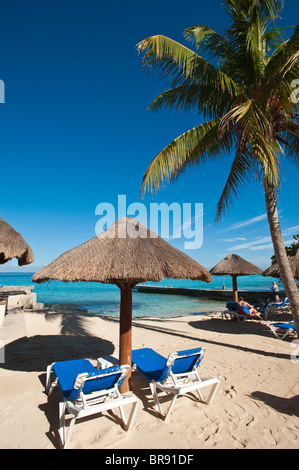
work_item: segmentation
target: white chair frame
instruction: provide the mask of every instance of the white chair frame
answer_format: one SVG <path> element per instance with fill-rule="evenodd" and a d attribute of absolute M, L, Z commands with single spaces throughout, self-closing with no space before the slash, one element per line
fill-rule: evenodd
<path fill-rule="evenodd" d="M 84 394 L 82 390 L 86 381 L 96 379 L 97 375 L 89 377 L 89 374 L 84 373 L 78 375 L 74 383 L 74 388 L 80 389 L 79 396 L 75 401 L 70 401 L 64 398 L 59 404 L 59 425 L 60 447 L 66 449 L 69 445 L 76 420 L 88 416 L 116 408 L 119 408 L 120 413 L 124 429 L 127 431 L 133 426 L 140 403 L 140 400 L 132 393 L 121 394 L 117 386 L 110 389 L 97 391 L 92 393 Z M 50 395 L 55 387 L 59 382 L 57 377 L 50 387 L 50 376 L 53 364 L 47 367 L 46 392 Z M 66 429 L 65 418 L 66 410 L 73 415 L 67 433 Z M 125 405 L 132 405 L 128 419 L 127 420 L 123 408 Z M 123 376 L 126 376 L 130 368 L 129 364 L 121 366 Z M 101 377 L 113 374 L 113 372 L 105 374 L 99 373 Z"/>
<path fill-rule="evenodd" d="M 236 311 L 227 309 L 222 312 L 222 321 L 224 318 L 227 319 L 229 315 L 232 320 L 234 317 L 237 318 L 240 323 L 244 323 L 247 319 L 254 318 L 258 317 L 258 318 L 262 319 L 259 312 L 256 314 L 251 316 L 249 315 L 243 315 Z"/>
<path fill-rule="evenodd" d="M 216 377 L 200 377 L 195 369 L 191 372 L 176 374 L 173 373 L 171 369 L 176 358 L 183 357 L 175 353 L 171 353 L 168 358 L 166 365 L 170 367 L 166 379 L 162 382 L 157 382 L 153 379 L 150 383 L 150 387 L 154 401 L 155 409 L 160 416 L 166 421 L 169 416 L 178 397 L 194 391 L 197 391 L 200 401 L 210 405 L 218 389 L 220 382 Z M 158 390 L 174 395 L 169 407 L 164 417 L 158 395 Z M 200 391 L 200 389 L 211 386 L 211 389 L 207 399 L 205 401 Z M 202 357 L 206 349 L 202 348 Z"/>
<path fill-rule="evenodd" d="M 292 328 L 286 329 L 277 327 L 273 324 L 269 326 L 276 338 L 284 340 L 289 334 L 291 336 L 296 335 L 296 330 L 295 330 Z M 279 334 L 279 330 L 282 330 L 281 334 L 280 332 Z"/>
<path fill-rule="evenodd" d="M 245 322 L 247 318 L 246 317 L 246 316 L 240 314 L 236 311 L 232 310 L 224 310 L 222 313 L 222 321 L 225 317 L 225 319 L 229 319 L 227 318 L 230 317 L 230 319 L 237 318 L 237 320 L 241 323 Z"/>

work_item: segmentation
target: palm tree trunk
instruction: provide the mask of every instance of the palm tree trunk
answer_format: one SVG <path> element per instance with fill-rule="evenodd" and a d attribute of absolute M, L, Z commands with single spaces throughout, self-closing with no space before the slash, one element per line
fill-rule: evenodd
<path fill-rule="evenodd" d="M 277 203 L 274 186 L 267 183 L 264 178 L 264 187 L 266 207 L 269 226 L 275 255 L 284 288 L 289 301 L 292 314 L 296 326 L 298 338 L 299 336 L 299 293 L 291 270 L 287 256 L 279 222 L 277 207 Z"/>

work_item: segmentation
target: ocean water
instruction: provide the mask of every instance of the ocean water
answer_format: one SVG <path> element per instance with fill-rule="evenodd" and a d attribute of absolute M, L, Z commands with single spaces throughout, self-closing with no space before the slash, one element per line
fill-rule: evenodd
<path fill-rule="evenodd" d="M 31 278 L 34 273 L 0 273 L 0 285 L 7 286 L 34 286 L 34 291 L 37 295 L 37 301 L 49 305 L 59 305 L 59 308 L 66 309 L 72 307 L 86 309 L 90 315 L 99 315 L 118 316 L 120 305 L 120 292 L 117 286 L 98 283 L 87 283 L 83 282 L 73 283 L 68 283 L 53 281 L 41 284 L 33 283 Z M 224 302 L 200 299 L 193 297 L 161 294 L 139 293 L 133 290 L 133 317 L 171 317 L 189 315 L 198 315 L 223 309 Z M 147 285 L 155 285 L 179 287 L 209 289 L 221 289 L 223 285 L 223 276 L 215 276 L 213 281 L 209 284 L 199 281 L 166 279 L 158 283 L 143 283 Z M 243 290 L 263 290 L 271 292 L 273 278 L 255 275 L 238 277 L 238 289 Z M 224 284 L 227 290 L 232 288 L 231 276 L 224 276 Z M 282 289 L 282 283 L 278 282 L 280 289 Z"/>

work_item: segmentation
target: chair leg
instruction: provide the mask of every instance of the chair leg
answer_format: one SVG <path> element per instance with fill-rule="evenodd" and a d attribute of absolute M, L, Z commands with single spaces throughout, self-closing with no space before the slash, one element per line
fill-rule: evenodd
<path fill-rule="evenodd" d="M 65 424 L 65 416 L 66 404 L 64 401 L 59 403 L 59 429 L 60 443 L 60 447 L 63 448 L 65 444 L 66 438 L 65 433 L 66 435 Z"/>
<path fill-rule="evenodd" d="M 123 424 L 123 425 L 126 429 L 127 423 L 126 418 L 123 407 L 121 407 L 123 406 L 119 407 L 119 412 L 120 410 L 121 417 Z"/>
<path fill-rule="evenodd" d="M 276 331 L 275 327 L 272 325 L 270 325 L 270 328 L 273 333 L 277 339 L 282 339 L 282 340 L 290 334 L 290 330 L 287 330 L 287 331 L 280 334 L 278 331 Z"/>
<path fill-rule="evenodd" d="M 203 403 L 204 401 L 203 396 L 202 395 L 199 388 L 198 390 L 197 388 L 197 391 L 199 398 Z"/>
<path fill-rule="evenodd" d="M 172 399 L 171 403 L 166 414 L 164 418 L 164 421 L 166 421 L 170 414 L 172 410 L 176 400 L 179 395 L 180 394 L 174 394 L 174 395 Z"/>
<path fill-rule="evenodd" d="M 292 330 L 290 330 L 292 329 L 288 330 L 283 334 L 282 335 L 279 339 L 283 339 L 282 340 L 286 338 L 287 336 L 291 334 Z"/>
<path fill-rule="evenodd" d="M 156 382 L 152 381 L 150 384 L 151 391 L 154 399 L 155 407 L 156 410 L 164 420 L 165 421 L 166 421 L 171 412 L 176 400 L 179 395 L 179 393 L 170 393 L 174 395 L 173 396 L 172 400 L 167 412 L 166 413 L 164 417 L 163 413 L 159 399 L 158 395 L 157 386 Z"/>
<path fill-rule="evenodd" d="M 77 417 L 73 417 L 68 428 L 68 432 L 66 429 L 65 421 L 66 403 L 65 401 L 59 403 L 59 428 L 60 444 L 60 448 L 67 449 L 69 445 L 71 438 L 73 430 L 74 425 Z"/>
<path fill-rule="evenodd" d="M 218 379 L 215 379 L 218 381 L 213 384 L 206 402 L 206 404 L 210 404 L 212 401 L 214 397 L 214 395 L 215 395 L 220 383 Z"/>
<path fill-rule="evenodd" d="M 74 425 L 76 420 L 76 417 L 75 417 L 71 419 L 71 420 L 67 434 L 66 440 L 63 448 L 66 449 L 68 448 L 71 438 L 73 430 Z"/>
<path fill-rule="evenodd" d="M 207 404 L 211 403 L 215 395 L 220 384 L 219 380 L 215 378 L 212 383 L 212 386 L 209 394 L 207 400 L 204 400 L 200 390 L 201 387 L 196 388 L 197 394 L 198 392 L 199 399 Z M 154 381 L 150 383 L 150 386 L 153 397 L 156 411 L 163 417 L 163 414 L 158 396 L 157 389 L 157 385 Z M 174 406 L 175 402 L 177 398 L 180 394 L 178 390 L 177 392 L 167 392 L 173 394 L 173 397 L 170 405 L 167 412 L 164 417 L 164 421 L 166 421 L 170 414 Z"/>
<path fill-rule="evenodd" d="M 53 364 L 52 364 L 47 367 L 46 378 L 46 383 L 45 390 L 48 395 L 50 388 L 50 382 L 52 367 Z"/>
<path fill-rule="evenodd" d="M 130 430 L 133 425 L 135 421 L 135 420 L 139 405 L 139 400 L 138 400 L 134 403 L 133 403 L 127 423 L 126 422 L 125 427 L 126 431 Z"/>
<path fill-rule="evenodd" d="M 158 397 L 157 393 L 157 389 L 156 382 L 151 382 L 150 385 L 151 392 L 153 397 L 154 401 L 155 408 L 158 413 L 162 415 L 162 411 L 160 403 Z"/>
<path fill-rule="evenodd" d="M 164 420 L 165 421 L 166 421 L 171 412 L 176 400 L 179 395 L 179 393 L 170 393 L 174 395 L 173 396 L 172 400 L 167 412 L 164 417 L 160 402 L 158 397 L 157 386 L 156 381 L 155 383 L 154 381 L 150 383 L 150 386 L 154 401 L 156 410 Z"/>
<path fill-rule="evenodd" d="M 238 322 L 241 323 L 241 321 L 239 315 L 238 316 L 236 313 L 235 318 L 237 318 Z"/>
<path fill-rule="evenodd" d="M 55 380 L 56 381 L 53 381 L 49 389 L 48 393 L 48 397 L 51 395 L 54 389 L 57 385 L 58 381 L 57 377 Z"/>
<path fill-rule="evenodd" d="M 272 326 L 274 325 L 270 325 L 270 328 L 274 335 L 277 339 L 281 339 L 280 338 L 277 333 L 274 327 Z"/>

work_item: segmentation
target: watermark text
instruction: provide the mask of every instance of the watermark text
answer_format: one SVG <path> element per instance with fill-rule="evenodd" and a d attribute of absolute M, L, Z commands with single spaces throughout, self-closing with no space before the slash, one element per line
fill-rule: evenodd
<path fill-rule="evenodd" d="M 199 249 L 203 243 L 203 203 L 186 203 L 180 204 L 176 202 L 169 204 L 164 202 L 160 203 L 150 203 L 148 208 L 145 204 L 139 202 L 135 202 L 127 206 L 126 195 L 118 195 L 117 207 L 110 203 L 106 202 L 98 204 L 95 211 L 96 215 L 100 216 L 95 228 L 96 235 L 99 235 L 113 225 L 115 221 L 125 217 L 132 217 L 147 226 L 150 230 L 149 232 L 135 227 L 133 229 L 129 225 L 126 230 L 131 232 L 115 233 L 115 230 L 110 230 L 108 236 L 112 238 L 116 237 L 121 238 L 128 236 L 132 238 L 142 237 L 143 238 L 149 237 L 154 238 L 158 236 L 168 240 L 177 239 L 184 239 L 184 249 Z M 122 225 L 121 230 L 125 229 Z"/>

